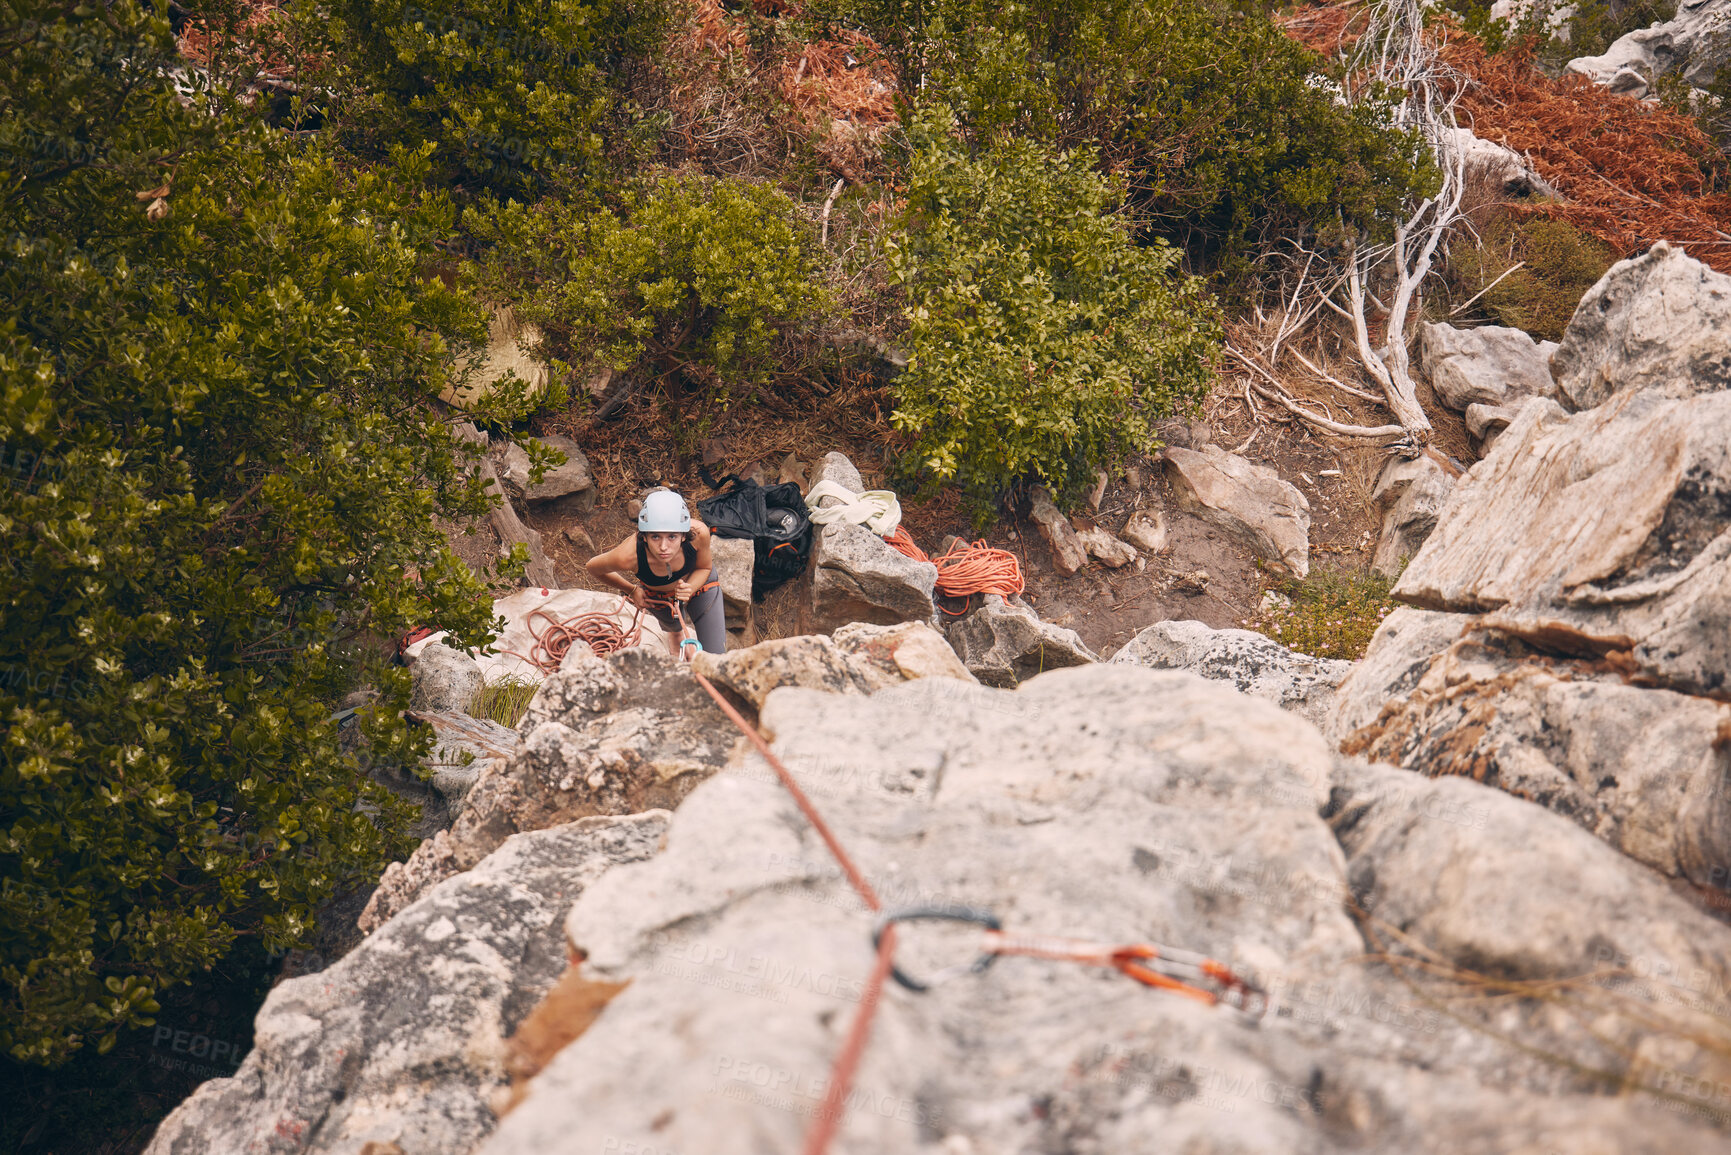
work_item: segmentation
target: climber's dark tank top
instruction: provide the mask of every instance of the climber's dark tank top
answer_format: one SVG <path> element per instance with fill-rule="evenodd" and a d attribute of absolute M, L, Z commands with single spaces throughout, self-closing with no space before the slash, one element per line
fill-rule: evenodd
<path fill-rule="evenodd" d="M 697 552 L 689 540 L 682 542 L 683 562 L 681 568 L 666 577 L 656 576 L 650 569 L 646 546 L 643 536 L 639 534 L 637 540 L 637 565 L 636 576 L 645 586 L 658 587 L 669 586 L 691 574 L 696 567 Z"/>

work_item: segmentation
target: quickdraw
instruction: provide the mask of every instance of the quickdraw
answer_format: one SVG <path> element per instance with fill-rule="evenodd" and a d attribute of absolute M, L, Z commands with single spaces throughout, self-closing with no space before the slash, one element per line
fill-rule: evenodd
<path fill-rule="evenodd" d="M 1193 998 L 1207 1005 L 1226 1005 L 1256 1020 L 1267 1011 L 1267 994 L 1216 960 L 1194 952 L 1148 943 L 1116 945 L 1063 937 L 1005 933 L 997 917 L 987 911 L 961 906 L 903 908 L 881 913 L 873 926 L 873 943 L 876 948 L 888 928 L 899 921 L 940 920 L 972 923 L 984 926 L 980 955 L 970 963 L 949 967 L 924 980 L 913 978 L 892 965 L 891 977 L 909 991 L 921 992 L 964 973 L 982 973 L 1001 956 L 1015 955 L 1109 967 L 1145 985 Z"/>

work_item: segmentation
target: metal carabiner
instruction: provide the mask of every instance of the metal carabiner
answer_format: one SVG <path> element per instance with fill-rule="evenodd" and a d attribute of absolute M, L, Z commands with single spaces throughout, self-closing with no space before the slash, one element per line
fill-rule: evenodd
<path fill-rule="evenodd" d="M 955 921 L 980 925 L 991 931 L 999 931 L 1003 928 L 997 917 L 987 910 L 958 905 L 905 907 L 881 912 L 874 924 L 872 939 L 873 951 L 878 951 L 883 933 L 896 922 L 922 920 Z M 993 963 L 997 956 L 992 953 L 983 953 L 970 964 L 946 968 L 933 977 L 930 982 L 922 982 L 910 977 L 892 963 L 890 976 L 904 988 L 917 993 L 927 992 L 933 985 L 963 973 L 982 973 Z"/>

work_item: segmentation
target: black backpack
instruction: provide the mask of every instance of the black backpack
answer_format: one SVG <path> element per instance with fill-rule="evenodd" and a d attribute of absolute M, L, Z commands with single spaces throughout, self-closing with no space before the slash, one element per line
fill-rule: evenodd
<path fill-rule="evenodd" d="M 696 503 L 699 517 L 719 537 L 753 539 L 755 547 L 752 598 L 757 602 L 804 571 L 813 543 L 813 528 L 799 485 L 789 482 L 766 487 L 732 474 L 717 481 L 704 474 L 704 480 L 720 493 Z"/>

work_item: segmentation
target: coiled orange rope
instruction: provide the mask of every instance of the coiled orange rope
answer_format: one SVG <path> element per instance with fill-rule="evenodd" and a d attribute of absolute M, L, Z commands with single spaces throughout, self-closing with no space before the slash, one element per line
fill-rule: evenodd
<path fill-rule="evenodd" d="M 884 538 L 885 542 L 906 556 L 918 561 L 930 562 L 938 567 L 937 593 L 951 597 L 965 597 L 978 593 L 996 593 L 1006 597 L 1023 592 L 1025 585 L 1018 559 L 1008 551 L 988 546 L 983 539 L 970 544 L 958 544 L 937 558 L 929 557 L 916 545 L 903 527 L 898 526 L 894 532 Z"/>

